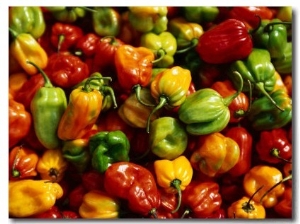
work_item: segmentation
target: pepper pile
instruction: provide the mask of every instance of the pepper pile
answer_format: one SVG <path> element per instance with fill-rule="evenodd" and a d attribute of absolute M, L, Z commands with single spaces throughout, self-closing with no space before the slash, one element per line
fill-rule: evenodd
<path fill-rule="evenodd" d="M 292 141 L 292 7 L 283 7 L 119 7 L 9 7 L 9 218 L 45 218 L 104 219 L 127 218 L 174 219 L 198 218 L 203 219 L 220 219 L 241 218 L 245 219 L 292 218 Z"/>

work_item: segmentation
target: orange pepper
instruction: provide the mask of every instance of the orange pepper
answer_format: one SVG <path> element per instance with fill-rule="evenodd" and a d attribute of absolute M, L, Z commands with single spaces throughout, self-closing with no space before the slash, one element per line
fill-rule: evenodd
<path fill-rule="evenodd" d="M 286 75 L 283 80 L 283 82 L 287 90 L 288 95 L 291 97 L 292 97 L 292 84 L 293 86 L 292 79 L 292 75 Z"/>
<path fill-rule="evenodd" d="M 17 91 L 18 92 L 20 90 L 23 85 L 28 79 L 28 75 L 24 72 L 15 72 L 17 73 L 10 74 L 9 77 L 9 88 L 11 91 L 11 93 L 13 96 L 14 97 Z"/>

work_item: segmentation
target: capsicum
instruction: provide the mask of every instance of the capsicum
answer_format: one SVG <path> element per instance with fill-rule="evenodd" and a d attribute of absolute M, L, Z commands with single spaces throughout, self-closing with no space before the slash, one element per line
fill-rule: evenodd
<path fill-rule="evenodd" d="M 129 155 L 128 157 L 130 147 L 130 143 L 126 135 L 120 129 L 115 131 L 101 131 L 93 135 L 89 139 L 89 149 L 91 156 L 91 163 L 93 168 L 99 172 L 104 173 L 111 164 L 116 162 L 125 161 L 129 161 Z"/>
<path fill-rule="evenodd" d="M 212 22 L 216 19 L 219 13 L 219 11 L 218 7 L 212 6 L 199 6 L 195 7 L 195 6 L 190 7 L 186 6 L 187 7 L 183 7 L 183 13 L 184 17 L 187 21 L 196 23 L 201 24 Z"/>
<path fill-rule="evenodd" d="M 45 7 L 52 15 L 55 19 L 61 22 L 66 23 L 72 23 L 76 21 L 80 18 L 81 18 L 85 17 L 86 13 L 86 9 L 83 7 L 74 7 L 56 6 L 47 6 L 49 7 Z"/>
<path fill-rule="evenodd" d="M 284 192 L 283 196 L 278 203 L 274 206 L 274 210 L 280 215 L 285 218 L 292 218 L 293 210 L 293 192 L 292 187 L 287 187 Z"/>
<path fill-rule="evenodd" d="M 292 61 L 293 59 L 292 54 L 293 50 L 293 46 L 292 42 L 288 42 L 285 48 L 284 47 L 283 57 L 272 60 L 272 62 L 277 72 L 278 72 L 281 74 L 288 74 L 292 73 L 293 66 L 291 65 L 293 64 Z"/>

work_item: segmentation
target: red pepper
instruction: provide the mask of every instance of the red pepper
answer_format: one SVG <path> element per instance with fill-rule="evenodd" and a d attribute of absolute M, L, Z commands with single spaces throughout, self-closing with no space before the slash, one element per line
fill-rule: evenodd
<path fill-rule="evenodd" d="M 286 130 L 282 128 L 277 128 L 279 129 L 273 129 L 269 131 L 263 131 L 260 133 L 260 137 L 259 141 L 255 145 L 257 153 L 258 153 L 260 160 L 270 163 L 275 164 L 281 163 L 290 160 L 292 156 L 292 146 L 288 139 L 287 131 Z"/>
<path fill-rule="evenodd" d="M 104 175 L 101 173 L 97 171 L 92 169 L 87 171 L 82 174 L 82 184 L 87 191 L 98 190 L 104 190 Z"/>
<path fill-rule="evenodd" d="M 246 173 L 250 170 L 252 162 L 252 152 L 253 138 L 250 132 L 245 128 L 241 126 L 236 126 L 234 127 L 230 127 L 230 128 L 226 130 L 225 135 L 227 137 L 229 137 L 236 141 L 239 146 L 240 150 L 240 156 L 238 161 L 236 165 L 228 171 L 229 174 L 234 177 L 240 176 Z"/>
<path fill-rule="evenodd" d="M 100 37 L 94 33 L 87 33 L 79 38 L 76 43 L 74 49 L 75 47 L 75 55 L 79 56 L 88 57 L 94 56 L 94 55 L 96 52 L 96 46 L 100 39 Z"/>
<path fill-rule="evenodd" d="M 160 199 L 160 195 L 154 177 L 150 171 L 144 167 L 140 165 L 130 162 L 119 162 L 111 164 L 105 172 L 104 185 L 107 192 L 113 196 L 126 200 L 131 211 L 139 214 L 145 217 L 156 217 L 156 211 L 159 207 L 161 202 Z"/>
<path fill-rule="evenodd" d="M 292 212 L 293 208 L 292 204 L 293 198 L 292 196 L 293 192 L 292 187 L 287 187 L 284 192 L 282 199 L 274 206 L 274 210 L 280 215 L 285 218 L 292 218 Z"/>
<path fill-rule="evenodd" d="M 88 192 L 82 184 L 78 184 L 73 190 L 71 190 L 68 196 L 69 202 L 69 208 L 73 211 L 78 212 L 79 208 L 83 201 L 83 198 L 84 194 Z"/>
<path fill-rule="evenodd" d="M 251 35 L 248 33 L 248 29 L 242 21 L 235 19 L 228 19 L 213 27 L 205 32 L 199 37 L 199 41 L 196 50 L 202 60 L 208 63 L 215 64 L 219 64 L 228 63 L 245 58 L 251 53 L 253 46 Z"/>
<path fill-rule="evenodd" d="M 52 27 L 51 34 L 51 44 L 59 50 L 57 52 L 70 50 L 73 46 L 74 47 L 78 40 L 83 36 L 83 32 L 81 28 L 77 26 L 71 24 L 65 23 L 56 22 Z"/>
<path fill-rule="evenodd" d="M 63 218 L 62 214 L 59 209 L 55 204 L 54 206 L 53 206 L 48 210 L 44 212 L 30 217 L 31 218 L 48 219 L 58 219 Z"/>
<path fill-rule="evenodd" d="M 161 199 L 161 204 L 159 208 L 157 210 L 157 218 L 162 219 L 170 219 L 179 218 L 179 211 L 178 211 L 174 213 L 171 211 L 174 211 L 176 209 L 178 201 L 177 198 L 176 194 L 168 193 L 162 188 L 158 188 L 160 193 Z"/>
<path fill-rule="evenodd" d="M 58 52 L 60 53 L 55 53 L 50 56 L 48 60 L 48 64 L 44 71 L 48 76 L 51 81 L 55 86 L 63 88 L 70 88 L 74 86 L 82 81 L 90 75 L 88 66 L 78 57 L 67 52 Z"/>

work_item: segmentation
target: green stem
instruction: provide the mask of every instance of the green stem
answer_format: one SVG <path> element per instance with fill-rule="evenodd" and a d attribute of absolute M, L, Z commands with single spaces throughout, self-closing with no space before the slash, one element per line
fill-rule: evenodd
<path fill-rule="evenodd" d="M 104 86 L 101 87 L 101 91 L 106 92 L 108 92 L 111 97 L 112 97 L 114 108 L 117 108 L 117 104 L 114 92 L 114 90 L 109 86 L 104 85 Z"/>
<path fill-rule="evenodd" d="M 152 60 L 152 64 L 156 63 L 163 59 L 166 54 L 165 50 L 161 49 L 160 49 L 156 51 L 156 55 L 158 56 L 156 58 L 153 62 Z"/>
<path fill-rule="evenodd" d="M 33 65 L 39 72 L 43 77 L 44 81 L 44 87 L 50 88 L 54 87 L 53 86 L 49 78 L 43 70 L 38 66 L 34 63 L 30 61 L 27 61 L 27 63 Z"/>
<path fill-rule="evenodd" d="M 85 82 L 82 88 L 83 91 L 88 92 L 92 91 L 90 87 L 90 82 L 93 80 L 101 80 L 105 79 L 104 80 L 106 79 L 110 81 L 112 80 L 111 77 L 89 77 Z"/>
<path fill-rule="evenodd" d="M 170 213 L 174 213 L 177 212 L 180 207 L 182 198 L 182 193 L 180 187 L 181 181 L 178 179 L 174 179 L 173 181 L 172 179 L 170 186 L 176 189 L 176 190 L 178 194 L 178 200 L 177 207 Z"/>
<path fill-rule="evenodd" d="M 263 188 L 263 185 L 257 189 L 252 195 L 247 202 L 246 202 L 242 204 L 242 208 L 246 213 L 250 213 L 256 209 L 254 207 L 251 203 L 251 201 L 253 198 L 258 192 L 260 190 Z"/>
<path fill-rule="evenodd" d="M 18 33 L 16 31 L 9 27 L 9 31 L 11 35 L 12 35 L 14 39 L 18 36 Z"/>
<path fill-rule="evenodd" d="M 280 150 L 276 148 L 272 148 L 270 151 L 270 155 L 279 159 L 283 161 L 288 163 L 292 163 L 292 162 L 286 159 L 281 157 L 280 154 Z"/>
<path fill-rule="evenodd" d="M 65 40 L 65 36 L 61 34 L 62 35 L 59 35 L 58 44 L 57 48 L 58 47 L 57 51 L 58 49 L 58 52 L 60 52 L 61 46 L 64 40 Z"/>
<path fill-rule="evenodd" d="M 136 94 L 136 99 L 137 97 L 138 102 L 146 106 L 150 107 L 154 107 L 156 105 L 150 104 L 147 103 L 142 100 L 140 95 L 141 89 L 142 88 L 141 85 L 138 84 L 134 86 L 133 89 Z"/>
<path fill-rule="evenodd" d="M 168 101 L 168 98 L 165 96 L 160 96 L 159 101 L 159 102 L 156 106 L 151 112 L 147 120 L 147 123 L 146 130 L 148 134 L 150 131 L 150 123 L 152 115 L 158 111 L 160 109 L 166 105 Z"/>
<path fill-rule="evenodd" d="M 242 92 L 243 86 L 243 81 L 242 77 L 239 72 L 235 71 L 233 73 L 239 77 L 240 81 L 240 85 L 238 90 L 237 91 L 237 92 L 230 96 L 224 98 L 224 104 L 225 106 L 229 106 L 230 103 Z"/>
<path fill-rule="evenodd" d="M 199 40 L 196 38 L 195 38 L 191 40 L 190 44 L 187 48 L 181 49 L 176 51 L 176 54 L 179 54 L 184 53 L 194 48 L 198 45 Z"/>

